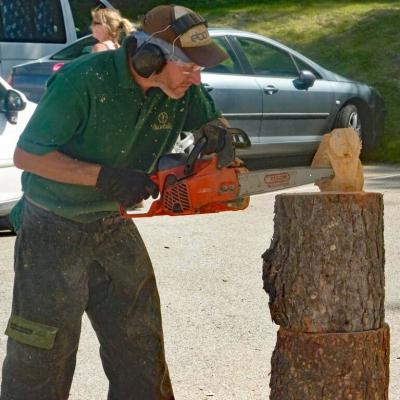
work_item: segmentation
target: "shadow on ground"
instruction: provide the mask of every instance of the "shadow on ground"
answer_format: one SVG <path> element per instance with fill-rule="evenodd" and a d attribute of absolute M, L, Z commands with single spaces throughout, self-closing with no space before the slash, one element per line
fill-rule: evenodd
<path fill-rule="evenodd" d="M 15 236 L 17 235 L 13 232 L 9 231 L 0 231 L 0 238 L 5 237 L 10 237 Z"/>
<path fill-rule="evenodd" d="M 367 180 L 368 189 L 380 190 L 389 189 L 400 189 L 400 174 L 399 176 L 391 177 L 393 176 L 378 178 L 372 178 Z"/>

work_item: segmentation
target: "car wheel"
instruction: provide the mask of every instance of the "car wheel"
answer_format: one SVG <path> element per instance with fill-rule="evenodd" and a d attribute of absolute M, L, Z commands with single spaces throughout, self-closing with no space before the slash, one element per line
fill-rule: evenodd
<path fill-rule="evenodd" d="M 185 153 L 189 154 L 193 148 L 194 144 L 194 137 L 193 133 L 189 132 L 181 132 L 177 141 L 172 151 L 174 153 Z"/>
<path fill-rule="evenodd" d="M 340 110 L 338 114 L 336 119 L 335 128 L 353 128 L 358 134 L 362 139 L 363 135 L 363 128 L 360 114 L 358 108 L 353 104 L 348 104 Z"/>

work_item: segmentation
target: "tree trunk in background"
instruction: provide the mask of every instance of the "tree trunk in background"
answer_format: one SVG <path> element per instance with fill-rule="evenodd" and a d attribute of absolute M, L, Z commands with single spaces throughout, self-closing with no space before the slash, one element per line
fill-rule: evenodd
<path fill-rule="evenodd" d="M 270 297 L 270 310 L 273 321 L 281 326 L 272 359 L 270 399 L 275 400 L 368 400 L 384 400 L 388 398 L 389 364 L 389 328 L 384 322 L 384 252 L 383 229 L 383 196 L 377 193 L 351 192 L 285 194 L 276 196 L 274 227 L 274 234 L 270 247 L 264 254 L 263 275 L 264 287 Z"/>

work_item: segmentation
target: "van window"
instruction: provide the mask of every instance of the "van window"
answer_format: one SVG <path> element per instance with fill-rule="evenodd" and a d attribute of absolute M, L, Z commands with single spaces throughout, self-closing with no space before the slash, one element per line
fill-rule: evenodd
<path fill-rule="evenodd" d="M 45 43 L 66 43 L 66 37 L 62 11 L 60 1 L 50 0 L 0 0 L 0 41 L 7 42 L 22 42 Z"/>
<path fill-rule="evenodd" d="M 98 7 L 101 8 L 105 8 L 105 5 L 99 0 L 71 0 L 69 1 L 75 25 L 76 33 L 78 38 L 82 37 L 91 33 L 90 25 L 92 20 L 90 11 Z"/>

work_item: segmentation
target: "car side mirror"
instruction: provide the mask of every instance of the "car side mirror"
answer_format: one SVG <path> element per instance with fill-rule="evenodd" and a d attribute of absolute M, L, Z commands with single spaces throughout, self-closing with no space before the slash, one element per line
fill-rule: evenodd
<path fill-rule="evenodd" d="M 26 106 L 26 101 L 20 93 L 12 89 L 11 89 L 6 92 L 4 103 L 4 110 L 7 119 L 9 123 L 13 124 L 17 124 L 17 119 L 18 111 L 24 110 Z"/>
<path fill-rule="evenodd" d="M 315 75 L 310 71 L 306 70 L 302 70 L 299 74 L 299 77 L 293 81 L 294 86 L 298 89 L 302 90 L 306 90 L 311 87 L 312 87 L 316 79 L 317 79 Z"/>

